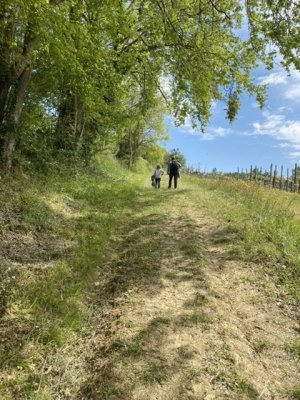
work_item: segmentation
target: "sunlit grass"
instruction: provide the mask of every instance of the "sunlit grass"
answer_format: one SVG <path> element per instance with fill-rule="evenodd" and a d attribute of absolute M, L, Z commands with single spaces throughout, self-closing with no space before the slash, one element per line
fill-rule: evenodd
<path fill-rule="evenodd" d="M 192 195 L 199 198 L 199 207 L 204 207 L 208 209 L 210 214 L 222 220 L 224 225 L 228 225 L 238 233 L 234 244 L 230 246 L 229 252 L 230 257 L 247 261 L 262 263 L 268 272 L 277 276 L 278 280 L 296 300 L 300 300 L 300 259 L 299 255 L 300 241 L 300 222 L 295 215 L 300 207 L 300 203 L 297 195 L 284 193 L 276 190 L 266 189 L 248 182 L 232 180 L 213 180 L 192 177 L 188 179 L 193 185 L 198 184 L 200 190 L 204 191 L 199 196 L 196 190 Z"/>

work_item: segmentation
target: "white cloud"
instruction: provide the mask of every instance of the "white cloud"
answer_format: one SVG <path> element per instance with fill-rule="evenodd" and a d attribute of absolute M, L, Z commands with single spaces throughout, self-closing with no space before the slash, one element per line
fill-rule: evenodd
<path fill-rule="evenodd" d="M 256 122 L 252 125 L 254 129 L 250 134 L 255 135 L 264 135 L 271 136 L 277 140 L 280 141 L 279 146 L 283 148 L 290 149 L 289 156 L 292 158 L 300 158 L 300 120 L 292 120 L 286 119 L 285 115 L 279 114 L 273 114 L 269 112 L 264 112 L 263 114 L 264 120 L 261 122 Z"/>
<path fill-rule="evenodd" d="M 228 135 L 233 132 L 232 130 L 228 128 L 218 127 L 210 127 L 203 135 L 201 138 L 203 141 L 208 141 L 213 140 L 218 137 L 222 137 Z"/>
<path fill-rule="evenodd" d="M 199 128 L 197 128 L 193 127 L 193 124 L 191 119 L 190 118 L 186 118 L 184 124 L 180 125 L 180 129 L 185 133 L 190 135 L 194 135 L 199 134 Z"/>
<path fill-rule="evenodd" d="M 286 148 L 290 148 L 291 147 L 290 143 L 279 143 L 277 146 L 273 146 L 275 147 Z"/>
<path fill-rule="evenodd" d="M 294 80 L 299 81 L 300 81 L 300 71 L 297 70 L 293 68 L 292 70 L 291 68 L 290 75 Z"/>
<path fill-rule="evenodd" d="M 294 112 L 294 109 L 290 107 L 284 106 L 282 106 L 278 108 L 278 110 L 281 114 L 283 112 L 290 113 Z"/>
<path fill-rule="evenodd" d="M 300 159 L 300 151 L 293 151 L 295 152 L 290 152 L 289 155 L 292 159 Z"/>
<path fill-rule="evenodd" d="M 191 135 L 196 135 L 200 136 L 201 140 L 204 141 L 208 141 L 216 139 L 218 137 L 222 137 L 228 135 L 233 132 L 233 130 L 228 128 L 218 127 L 210 127 L 206 128 L 204 133 L 202 133 L 199 127 L 200 126 L 194 127 L 191 119 L 190 118 L 186 118 L 184 124 L 180 125 L 180 129 L 184 134 Z"/>
<path fill-rule="evenodd" d="M 298 101 L 296 102 L 300 101 L 300 84 L 296 84 L 298 85 L 293 85 L 286 90 L 284 94 L 284 97 L 289 100 Z"/>
<path fill-rule="evenodd" d="M 296 70 L 293 67 L 288 73 L 283 69 L 278 71 L 278 70 L 267 75 L 258 78 L 258 82 L 263 85 L 280 85 L 284 84 L 284 88 L 282 94 L 283 99 L 300 102 L 300 71 Z"/>
<path fill-rule="evenodd" d="M 272 114 L 267 111 L 265 111 L 262 113 L 265 119 L 266 120 L 262 123 L 254 122 L 256 123 L 253 123 L 254 130 L 255 128 L 254 134 L 267 134 L 264 132 L 274 131 L 280 126 L 281 126 L 284 121 L 285 117 L 283 115 L 279 114 Z"/>
<path fill-rule="evenodd" d="M 285 72 L 281 71 L 279 72 L 270 73 L 269 75 L 268 75 L 258 78 L 260 84 L 265 85 L 274 85 L 283 84 L 287 82 L 287 77 Z"/>

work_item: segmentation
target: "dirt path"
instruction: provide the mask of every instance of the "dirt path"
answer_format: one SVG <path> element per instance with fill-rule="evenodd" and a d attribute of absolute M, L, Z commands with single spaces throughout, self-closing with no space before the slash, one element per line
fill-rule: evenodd
<path fill-rule="evenodd" d="M 96 328 L 87 359 L 88 377 L 82 386 L 78 399 L 122 400 L 154 400 L 289 399 L 292 390 L 297 386 L 299 373 L 296 362 L 286 350 L 289 343 L 296 342 L 298 328 L 294 316 L 290 314 L 278 297 L 278 289 L 268 277 L 262 274 L 261 266 L 228 259 L 227 246 L 235 241 L 234 234 L 206 216 L 196 203 L 192 203 L 188 192 L 178 192 L 178 199 L 164 196 L 167 200 L 162 207 L 152 205 L 145 214 L 145 208 L 141 210 L 121 230 L 120 235 L 110 245 L 111 257 L 105 268 L 116 271 L 113 279 L 106 280 L 102 272 L 93 294 L 96 307 L 91 320 Z M 104 293 L 110 292 L 112 301 L 106 303 Z"/>

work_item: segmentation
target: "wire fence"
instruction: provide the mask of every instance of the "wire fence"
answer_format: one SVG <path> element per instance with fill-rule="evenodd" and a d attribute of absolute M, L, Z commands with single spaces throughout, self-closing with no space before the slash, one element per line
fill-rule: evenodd
<path fill-rule="evenodd" d="M 300 194 L 300 168 L 296 162 L 294 168 L 285 168 L 282 166 L 278 169 L 277 165 L 271 164 L 269 170 L 265 170 L 256 166 L 251 165 L 249 169 L 242 169 L 238 168 L 237 172 L 229 173 L 225 173 L 219 172 L 215 169 L 210 173 L 198 171 L 192 168 L 187 168 L 187 172 L 209 178 L 225 178 L 229 177 L 242 180 L 245 180 L 257 183 L 263 186 L 285 191 Z"/>

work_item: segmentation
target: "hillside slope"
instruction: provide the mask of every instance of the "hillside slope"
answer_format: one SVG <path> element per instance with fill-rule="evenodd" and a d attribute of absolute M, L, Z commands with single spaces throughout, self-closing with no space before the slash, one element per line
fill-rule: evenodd
<path fill-rule="evenodd" d="M 189 399 L 300 399 L 299 374 L 300 340 L 299 335 L 297 285 L 298 267 L 296 250 L 299 243 L 299 223 L 286 215 L 285 235 L 289 232 L 288 254 L 284 253 L 278 237 L 267 237 L 268 224 L 282 218 L 274 204 L 270 208 L 269 199 L 254 216 L 251 206 L 260 199 L 241 191 L 239 196 L 219 186 L 183 176 L 177 190 L 166 190 L 166 177 L 161 190 L 153 190 L 144 176 L 127 174 L 116 165 L 103 163 L 100 169 L 44 187 L 36 183 L 5 194 L 10 200 L 2 203 L 2 249 L 4 293 L 2 305 L 0 394 L 2 399 L 160 399 L 164 400 Z M 250 195 L 250 206 L 242 197 Z"/>

